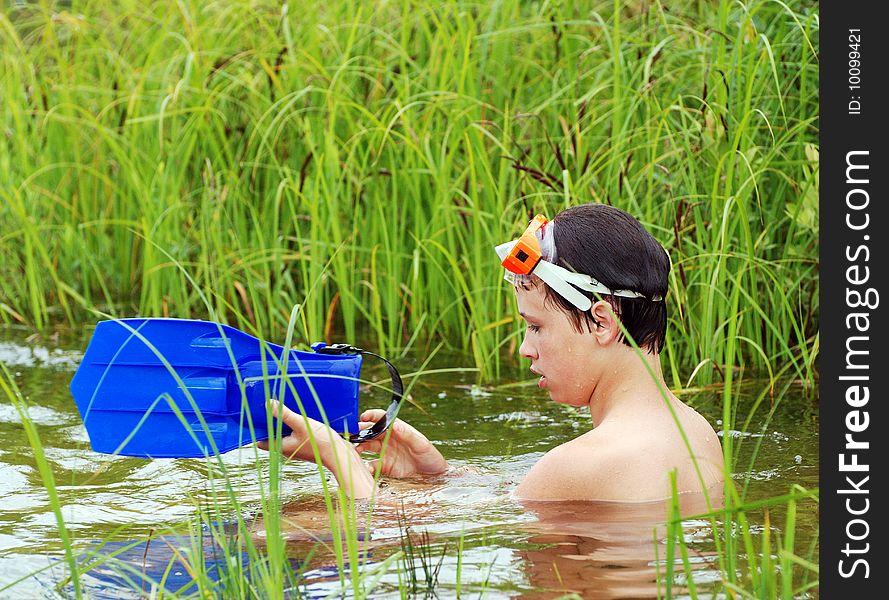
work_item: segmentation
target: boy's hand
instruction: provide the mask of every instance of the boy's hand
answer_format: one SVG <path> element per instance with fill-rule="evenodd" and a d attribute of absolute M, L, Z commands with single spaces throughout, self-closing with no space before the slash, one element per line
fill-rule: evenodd
<path fill-rule="evenodd" d="M 315 462 L 316 458 L 309 437 L 310 432 L 318 447 L 322 462 L 326 466 L 331 453 L 330 450 L 331 442 L 336 443 L 335 439 L 343 439 L 321 422 L 303 416 L 276 401 L 272 400 L 268 403 L 274 416 L 281 419 L 292 431 L 289 435 L 282 438 L 282 453 L 286 458 Z M 264 450 L 269 450 L 269 440 L 258 441 L 256 446 Z"/>
<path fill-rule="evenodd" d="M 428 475 L 442 473 L 448 469 L 448 464 L 440 453 L 425 436 L 413 427 L 400 419 L 396 419 L 387 432 L 378 438 L 360 444 L 355 448 L 360 452 L 372 452 L 381 454 L 381 460 L 377 461 L 377 470 L 383 475 L 395 478 L 402 478 L 417 475 Z M 363 429 L 369 427 L 385 415 L 385 411 L 381 409 L 371 409 L 361 414 L 359 426 Z"/>
<path fill-rule="evenodd" d="M 325 424 L 303 416 L 293 411 L 276 401 L 269 401 L 274 416 L 279 418 L 292 429 L 291 433 L 282 439 L 282 454 L 287 457 L 312 462 L 317 460 L 310 439 L 310 435 L 314 439 L 322 465 L 331 471 L 346 494 L 353 498 L 366 498 L 372 496 L 375 488 L 372 470 L 361 458 L 353 446 Z M 256 446 L 265 450 L 269 449 L 269 441 L 259 441 Z"/>

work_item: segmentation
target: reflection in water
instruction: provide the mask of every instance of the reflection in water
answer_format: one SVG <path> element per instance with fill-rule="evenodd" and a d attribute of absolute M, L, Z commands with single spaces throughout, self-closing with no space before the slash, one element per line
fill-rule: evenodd
<path fill-rule="evenodd" d="M 537 517 L 537 521 L 527 523 L 524 527 L 530 534 L 526 541 L 540 547 L 516 551 L 516 555 L 522 558 L 529 584 L 535 590 L 522 594 L 522 598 L 553 598 L 573 593 L 587 599 L 658 598 L 658 581 L 664 579 L 664 559 L 668 555 L 666 525 L 670 509 L 669 502 L 631 503 L 591 502 L 523 502 L 524 508 Z M 680 514 L 687 515 L 707 512 L 707 504 L 702 494 L 683 494 L 680 504 Z M 691 561 L 698 569 L 707 567 L 708 561 L 699 552 L 697 560 Z M 699 527 L 709 527 L 704 522 L 690 524 Z M 684 525 L 684 535 L 689 533 L 687 521 Z"/>
<path fill-rule="evenodd" d="M 248 578 L 262 574 L 268 568 L 251 564 L 249 553 L 244 550 L 238 551 L 233 538 L 230 548 L 224 550 L 213 536 L 205 534 L 200 547 L 195 547 L 193 538 L 186 536 L 162 536 L 143 542 L 107 542 L 96 550 L 100 559 L 83 579 L 84 590 L 90 598 L 100 599 L 137 598 L 156 598 L 163 587 L 166 594 L 201 597 L 243 598 L 244 588 L 251 583 L 242 579 L 242 575 Z M 291 571 L 302 575 L 299 584 L 285 580 L 284 598 L 322 598 L 328 596 L 332 588 L 330 582 L 340 583 L 339 571 L 334 564 L 307 571 L 303 569 L 302 559 L 295 557 L 284 557 Z M 192 575 L 200 561 L 204 564 L 203 571 L 205 578 L 199 587 Z"/>
<path fill-rule="evenodd" d="M 195 555 L 192 538 L 184 536 L 161 536 L 144 542 L 109 542 L 102 545 L 97 551 L 100 556 L 111 557 L 89 571 L 87 579 L 87 588 L 91 598 L 120 598 L 123 590 L 130 590 L 134 596 L 149 597 L 156 595 L 158 583 L 163 582 L 166 591 L 192 595 L 198 588 L 193 579 Z M 200 549 L 208 579 L 214 582 L 219 580 L 226 567 L 225 554 L 209 535 L 204 535 Z M 242 560 L 247 560 L 246 553 L 242 553 Z"/>
<path fill-rule="evenodd" d="M 356 512 L 360 520 L 352 525 L 360 541 L 366 570 L 400 549 L 409 534 L 413 543 L 422 542 L 435 548 L 425 552 L 425 562 L 446 574 L 456 569 L 458 541 L 462 538 L 465 551 L 471 551 L 476 542 L 513 547 L 509 570 L 501 560 L 497 570 L 501 576 L 490 582 L 491 570 L 485 568 L 467 569 L 467 555 L 463 556 L 462 584 L 486 587 L 488 598 L 495 589 L 525 598 L 554 598 L 570 594 L 593 599 L 658 598 L 658 580 L 663 594 L 668 550 L 667 522 L 671 507 L 669 502 L 631 503 L 599 502 L 541 502 L 517 501 L 508 494 L 489 495 L 474 507 L 476 531 L 464 526 L 472 506 L 454 502 L 446 491 L 459 486 L 465 475 L 434 483 L 395 482 L 376 502 L 369 522 L 366 504 L 359 503 Z M 312 566 L 318 570 L 335 568 L 329 518 L 322 498 L 309 498 L 289 504 L 284 510 L 284 526 L 289 555 L 302 556 L 313 554 Z M 690 563 L 695 570 L 695 582 L 719 578 L 713 555 L 701 549 L 690 549 Z M 682 494 L 678 511 L 685 517 L 710 511 L 703 494 Z M 684 538 L 707 538 L 710 534 L 710 522 L 703 520 L 683 521 Z M 675 572 L 682 572 L 678 545 L 673 554 Z M 711 508 L 718 508 L 721 503 L 718 490 L 711 492 Z M 415 558 L 412 569 L 427 572 L 430 566 Z M 253 533 L 262 540 L 263 524 L 257 520 Z M 511 523 L 511 535 L 503 536 L 505 516 Z M 439 528 L 449 517 L 453 525 L 449 531 Z M 446 590 L 438 590 L 438 597 L 450 597 Z M 485 524 L 490 517 L 495 525 Z"/>

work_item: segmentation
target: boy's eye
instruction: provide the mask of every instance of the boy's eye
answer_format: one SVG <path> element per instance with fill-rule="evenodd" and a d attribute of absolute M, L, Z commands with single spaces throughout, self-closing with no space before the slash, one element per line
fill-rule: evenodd
<path fill-rule="evenodd" d="M 537 332 L 540 330 L 540 326 L 528 323 L 527 326 L 528 330 L 532 332 Z"/>

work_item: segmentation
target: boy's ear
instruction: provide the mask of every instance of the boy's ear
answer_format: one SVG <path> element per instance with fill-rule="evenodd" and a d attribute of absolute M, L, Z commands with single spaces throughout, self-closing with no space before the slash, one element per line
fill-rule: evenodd
<path fill-rule="evenodd" d="M 594 332 L 601 345 L 605 345 L 620 339 L 621 335 L 621 330 L 612 307 L 606 300 L 599 300 L 594 303 L 590 310 L 594 319 L 598 324 Z"/>

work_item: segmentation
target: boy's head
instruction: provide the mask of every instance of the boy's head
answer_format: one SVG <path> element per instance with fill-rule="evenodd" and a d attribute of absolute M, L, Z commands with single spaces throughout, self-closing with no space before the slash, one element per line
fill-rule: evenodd
<path fill-rule="evenodd" d="M 664 299 L 668 289 L 668 276 L 671 266 L 667 253 L 639 222 L 625 211 L 604 204 L 587 204 L 566 209 L 538 231 L 544 259 L 572 272 L 590 276 L 600 284 L 597 292 L 585 290 L 582 286 L 571 286 L 595 303 L 600 298 L 608 301 L 623 326 L 641 348 L 650 353 L 660 353 L 665 342 L 667 315 Z M 520 277 L 516 282 L 517 286 L 543 286 L 547 303 L 565 313 L 577 332 L 592 331 L 597 323 L 592 313 L 577 307 L 577 299 L 571 300 L 535 275 L 541 270 L 537 266 L 530 277 Z M 625 345 L 632 345 L 625 338 Z"/>

